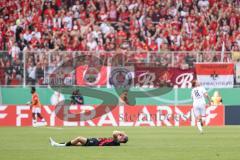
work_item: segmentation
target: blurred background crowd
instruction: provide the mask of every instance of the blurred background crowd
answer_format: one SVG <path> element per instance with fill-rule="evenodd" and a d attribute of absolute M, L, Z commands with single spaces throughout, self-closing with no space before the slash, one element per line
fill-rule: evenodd
<path fill-rule="evenodd" d="M 41 84 L 47 68 L 56 67 L 64 59 L 71 57 L 74 51 L 86 51 L 89 53 L 116 53 L 133 54 L 136 59 L 146 58 L 144 53 L 151 53 L 150 58 L 152 62 L 158 62 L 164 65 L 174 65 L 170 67 L 192 67 L 195 61 L 220 61 L 220 57 L 218 53 L 224 52 L 228 53 L 240 51 L 240 0 L 41 0 L 0 0 L 0 50 L 5 51 L 0 53 L 0 80 L 1 84 L 17 84 L 22 83 L 24 72 L 23 66 L 26 67 L 25 73 L 29 84 Z M 229 62 L 233 61 L 230 54 L 225 54 L 224 61 Z M 174 63 L 168 63 L 173 61 L 171 53 L 174 53 Z"/>

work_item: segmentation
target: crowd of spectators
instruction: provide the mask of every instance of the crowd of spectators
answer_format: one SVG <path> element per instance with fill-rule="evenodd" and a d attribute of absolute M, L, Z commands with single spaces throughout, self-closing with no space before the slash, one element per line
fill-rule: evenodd
<path fill-rule="evenodd" d="M 136 54 L 149 51 L 160 54 L 153 54 L 152 60 L 156 60 L 160 59 L 159 62 L 168 64 L 169 55 L 163 53 L 170 51 L 186 51 L 184 56 L 176 54 L 176 64 L 184 63 L 188 63 L 192 64 L 196 59 L 193 51 L 204 51 L 208 52 L 225 50 L 226 51 L 240 51 L 240 0 L 41 0 L 0 0 L 0 50 L 7 50 L 7 56 L 0 57 L 0 67 L 3 68 L 0 72 L 4 72 L 4 77 L 1 73 L 1 84 L 12 84 L 13 80 L 22 81 L 23 77 L 23 58 L 25 58 L 25 63 L 28 84 L 37 84 L 39 79 L 43 79 L 45 70 L 48 64 L 57 65 L 66 55 L 58 53 L 58 51 L 82 51 L 103 52 L 107 51 L 112 52 L 121 52 L 136 51 Z M 208 55 L 201 55 L 202 61 L 217 61 L 220 57 Z M 49 56 L 50 51 L 58 54 Z"/>

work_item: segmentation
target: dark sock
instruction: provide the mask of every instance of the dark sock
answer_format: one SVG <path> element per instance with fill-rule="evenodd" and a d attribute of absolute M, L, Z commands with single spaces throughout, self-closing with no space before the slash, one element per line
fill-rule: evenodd
<path fill-rule="evenodd" d="M 66 146 L 71 146 L 71 144 L 72 146 L 71 141 L 70 141 L 66 143 Z"/>
<path fill-rule="evenodd" d="M 32 113 L 32 116 L 33 120 L 36 120 L 35 113 Z"/>
<path fill-rule="evenodd" d="M 37 115 L 42 121 L 43 118 L 40 113 L 37 113 Z"/>

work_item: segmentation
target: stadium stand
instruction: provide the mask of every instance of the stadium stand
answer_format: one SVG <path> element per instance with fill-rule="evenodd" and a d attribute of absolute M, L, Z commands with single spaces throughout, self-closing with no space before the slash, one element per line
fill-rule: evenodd
<path fill-rule="evenodd" d="M 1 52 L 0 63 L 0 80 L 1 84 L 21 84 L 23 80 L 23 66 L 26 66 L 27 84 L 42 84 L 46 68 L 57 66 L 61 61 L 69 55 L 62 51 L 69 53 L 73 51 L 91 51 L 124 52 L 133 51 L 137 54 L 144 52 L 151 52 L 151 60 L 168 65 L 171 58 L 168 53 L 170 52 L 174 53 L 174 67 L 182 67 L 182 64 L 187 64 L 190 68 L 196 59 L 196 53 L 199 54 L 198 61 L 219 61 L 219 55 L 210 54 L 211 52 L 218 51 L 222 51 L 223 43 L 225 52 L 240 51 L 240 0 L 168 0 L 164 1 L 146 0 L 45 0 L 41 1 L 37 0 L 0 0 L 0 50 L 4 50 L 7 52 Z M 232 62 L 230 53 L 224 60 Z"/>

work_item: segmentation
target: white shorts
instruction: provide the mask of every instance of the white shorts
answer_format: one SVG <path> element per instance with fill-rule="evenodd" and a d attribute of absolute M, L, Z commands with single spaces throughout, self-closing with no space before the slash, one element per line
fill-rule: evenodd
<path fill-rule="evenodd" d="M 41 108 L 32 108 L 32 113 L 38 114 L 36 113 L 41 113 Z"/>
<path fill-rule="evenodd" d="M 197 104 L 197 105 L 195 104 L 193 105 L 193 109 L 195 117 L 197 117 L 201 115 L 201 116 L 205 116 L 206 112 L 206 104 L 205 103 L 203 104 Z"/>

